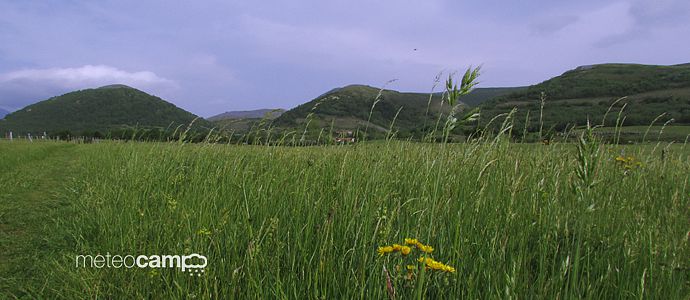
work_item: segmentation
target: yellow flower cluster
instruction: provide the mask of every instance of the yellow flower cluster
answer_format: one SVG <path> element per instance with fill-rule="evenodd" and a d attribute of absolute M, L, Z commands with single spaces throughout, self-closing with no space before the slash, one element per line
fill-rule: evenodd
<path fill-rule="evenodd" d="M 409 246 L 405 246 L 397 244 L 393 244 L 392 246 L 383 246 L 378 248 L 377 252 L 381 255 L 383 255 L 388 253 L 399 252 L 403 255 L 407 255 L 412 252 L 410 251 L 412 250 Z"/>
<path fill-rule="evenodd" d="M 434 248 L 429 245 L 425 245 L 417 240 L 418 239 L 406 238 L 405 239 L 405 243 L 409 245 L 414 245 L 421 251 L 426 253 L 430 253 L 433 252 Z"/>
<path fill-rule="evenodd" d="M 430 269 L 452 273 L 456 272 L 456 269 L 450 266 L 437 261 L 430 257 L 426 256 L 426 254 L 430 254 L 434 249 L 430 245 L 426 245 L 413 238 L 405 238 L 405 245 L 395 244 L 388 246 L 382 246 L 378 248 L 377 252 L 382 256 L 389 253 L 399 252 L 405 256 L 411 253 L 413 246 L 422 252 L 427 253 L 418 259 L 419 263 L 424 263 L 426 267 Z M 409 272 L 417 269 L 417 265 L 407 265 L 406 267 Z"/>
<path fill-rule="evenodd" d="M 615 158 L 615 161 L 619 163 L 624 169 L 629 170 L 643 166 L 642 165 L 642 163 L 632 156 L 628 156 L 626 157 L 621 155 Z"/>
<path fill-rule="evenodd" d="M 450 266 L 437 261 L 429 257 L 420 257 L 417 261 L 422 262 L 429 268 L 435 270 L 447 272 L 452 273 L 456 272 L 456 269 Z"/>

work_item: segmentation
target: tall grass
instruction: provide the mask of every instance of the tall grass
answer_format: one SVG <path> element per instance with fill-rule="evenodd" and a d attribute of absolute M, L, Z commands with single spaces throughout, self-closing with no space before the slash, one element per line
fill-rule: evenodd
<path fill-rule="evenodd" d="M 310 147 L 304 148 L 163 143 L 124 143 L 112 142 L 79 146 L 74 150 L 84 169 L 58 194 L 73 203 L 76 214 L 61 218 L 56 226 L 68 233 L 69 247 L 42 270 L 46 277 L 41 296 L 71 298 L 356 298 L 379 299 L 388 297 L 383 266 L 389 270 L 398 297 L 411 298 L 416 290 L 428 298 L 646 298 L 685 299 L 690 295 L 688 231 L 690 167 L 688 152 L 670 145 L 664 161 L 650 154 L 649 146 L 595 146 L 601 157 L 593 178 L 598 184 L 588 185 L 586 194 L 570 188 L 578 175 L 578 152 L 573 144 L 529 145 L 511 144 L 499 139 L 494 142 L 447 145 L 389 141 L 337 147 Z M 160 270 L 75 268 L 75 254 L 186 254 L 196 252 L 209 257 L 209 265 L 202 277 L 191 277 L 175 269 Z M 394 258 L 375 253 L 378 246 L 399 241 L 410 236 L 435 246 L 434 255 L 458 269 L 454 274 L 426 272 L 421 290 L 404 280 Z M 621 150 L 643 162 L 642 167 L 628 171 L 615 161 Z"/>

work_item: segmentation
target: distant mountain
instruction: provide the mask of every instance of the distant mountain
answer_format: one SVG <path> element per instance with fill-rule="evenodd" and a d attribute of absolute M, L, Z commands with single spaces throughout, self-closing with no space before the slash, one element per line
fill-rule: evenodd
<path fill-rule="evenodd" d="M 263 118 L 274 119 L 280 116 L 280 115 L 286 111 L 283 109 L 256 109 L 258 110 L 238 111 L 230 111 L 226 112 L 207 118 L 208 121 L 216 121 L 230 119 L 259 119 Z"/>
<path fill-rule="evenodd" d="M 9 111 L 5 110 L 0 108 L 0 119 L 4 118 L 4 116 L 10 113 Z"/>
<path fill-rule="evenodd" d="M 87 131 L 92 132 L 97 131 L 104 133 L 115 129 L 130 128 L 175 128 L 179 126 L 186 126 L 196 119 L 194 123 L 196 127 L 208 127 L 212 126 L 209 122 L 168 102 L 139 90 L 123 85 L 111 85 L 99 88 L 76 91 L 36 103 L 9 114 L 4 119 L 0 120 L 0 132 L 13 131 L 18 134 L 31 133 L 37 134 L 45 131 L 49 134 L 67 131 L 77 134 Z"/>
<path fill-rule="evenodd" d="M 240 111 L 233 111 L 227 112 L 208 118 L 208 119 L 213 125 L 219 129 L 239 133 L 246 133 L 252 130 L 253 127 L 262 124 L 270 123 L 284 113 L 285 109 L 258 109 L 260 110 Z"/>
<path fill-rule="evenodd" d="M 514 119 L 516 132 L 525 129 L 525 121 L 529 112 L 528 131 L 537 131 L 539 127 L 540 97 L 543 91 L 545 99 L 543 114 L 544 129 L 562 130 L 569 125 L 585 125 L 589 119 L 593 124 L 600 124 L 605 114 L 614 101 L 626 95 L 627 99 L 618 102 L 607 116 L 606 125 L 614 125 L 619 111 L 626 105 L 622 115 L 625 119 L 623 125 L 648 125 L 657 117 L 666 114 L 656 122 L 663 123 L 673 118 L 675 124 L 690 124 L 690 64 L 667 66 L 628 64 L 602 64 L 577 67 L 561 75 L 519 91 L 500 96 L 482 104 L 482 123 L 485 124 L 495 116 L 509 112 L 513 107 L 517 109 Z"/>

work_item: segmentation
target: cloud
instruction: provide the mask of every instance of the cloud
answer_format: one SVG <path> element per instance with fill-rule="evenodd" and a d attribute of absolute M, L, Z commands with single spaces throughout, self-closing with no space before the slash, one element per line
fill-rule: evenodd
<path fill-rule="evenodd" d="M 588 45 L 595 45 L 613 37 L 627 34 L 631 30 L 635 24 L 635 20 L 631 13 L 631 7 L 630 3 L 622 2 L 617 2 L 580 15 L 576 21 L 566 26 L 559 31 L 560 37 L 575 42 L 573 43 Z"/>
<path fill-rule="evenodd" d="M 140 89 L 159 91 L 170 89 L 175 89 L 179 86 L 175 81 L 161 77 L 150 71 L 129 72 L 111 66 L 101 65 L 85 65 L 80 67 L 70 68 L 21 69 L 0 74 L 0 107 L 7 109 L 14 110 L 43 99 L 78 89 L 93 88 L 111 84 L 125 84 Z"/>
<path fill-rule="evenodd" d="M 86 65 L 76 68 L 25 69 L 9 72 L 0 75 L 0 84 L 29 82 L 43 84 L 54 85 L 66 88 L 81 88 L 118 83 L 130 85 L 134 87 L 164 85 L 175 85 L 174 81 L 160 77 L 154 73 L 149 71 L 129 72 L 118 69 L 114 67 L 102 65 Z"/>
<path fill-rule="evenodd" d="M 631 11 L 638 21 L 639 25 L 650 26 L 676 27 L 685 24 L 688 17 L 690 17 L 690 3 L 685 0 L 657 0 L 653 1 L 639 0 L 631 0 Z"/>
<path fill-rule="evenodd" d="M 664 44 L 668 45 L 668 42 L 660 42 L 660 40 L 667 40 L 673 41 L 678 36 L 686 36 L 689 28 L 686 21 L 690 16 L 690 5 L 687 1 L 669 0 L 658 0 L 653 2 L 636 0 L 632 0 L 629 4 L 626 20 L 629 24 L 628 29 L 624 32 L 603 39 L 595 45 L 601 47 L 607 47 L 620 44 L 629 44 L 635 41 L 639 42 L 638 48 L 647 45 L 649 40 L 656 39 L 658 44 Z"/>

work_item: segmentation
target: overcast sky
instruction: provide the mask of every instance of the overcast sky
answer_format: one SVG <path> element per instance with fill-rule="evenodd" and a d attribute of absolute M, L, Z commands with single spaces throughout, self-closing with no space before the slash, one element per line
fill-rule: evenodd
<path fill-rule="evenodd" d="M 471 65 L 482 65 L 481 86 L 513 86 L 535 84 L 580 65 L 610 62 L 625 62 L 651 64 L 676 64 L 690 62 L 690 0 L 591 0 L 571 1 L 535 0 L 518 1 L 396 0 L 204 1 L 151 0 L 147 1 L 98 1 L 94 0 L 28 1 L 0 0 L 0 108 L 11 110 L 70 91 L 116 83 L 123 83 L 156 95 L 203 117 L 227 111 L 263 108 L 290 108 L 307 101 L 333 88 L 355 83 L 380 86 L 392 79 L 398 79 L 387 88 L 405 91 L 429 92 L 439 71 L 462 70 Z"/>

